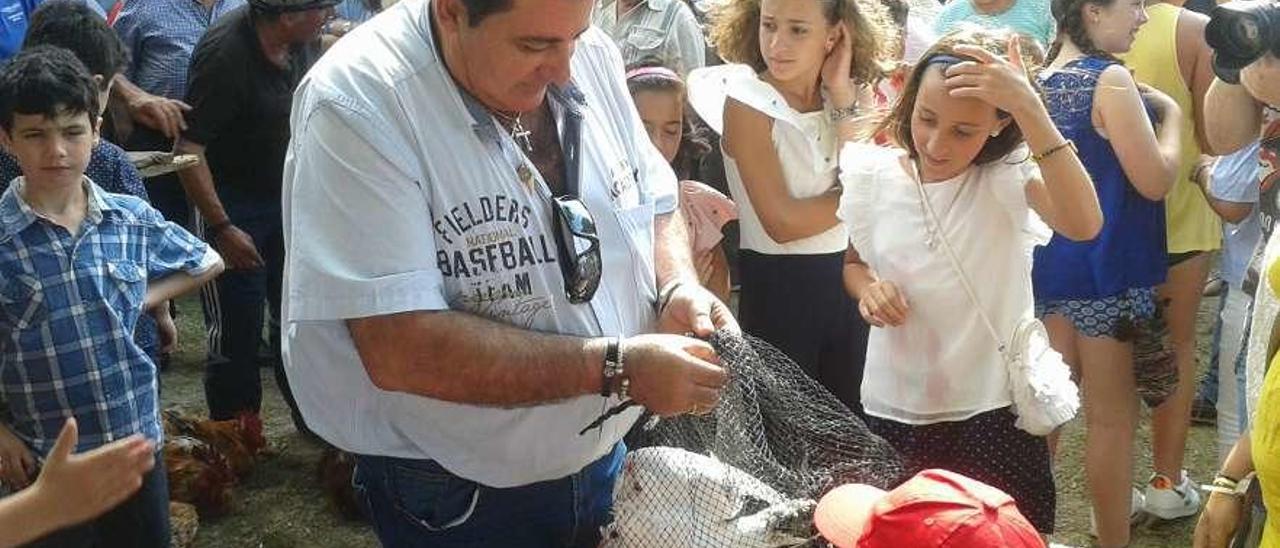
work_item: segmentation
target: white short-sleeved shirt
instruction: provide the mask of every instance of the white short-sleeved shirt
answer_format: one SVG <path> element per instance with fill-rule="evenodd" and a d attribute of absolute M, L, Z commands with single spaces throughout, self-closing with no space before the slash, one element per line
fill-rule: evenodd
<path fill-rule="evenodd" d="M 702 29 L 690 7 L 681 0 L 644 0 L 630 9 L 619 18 L 617 14 L 617 0 L 605 0 L 594 8 L 592 22 L 613 37 L 621 52 L 625 65 L 631 65 L 652 58 L 684 77 L 691 71 L 705 66 L 706 45 Z"/>
<path fill-rule="evenodd" d="M 787 190 L 796 198 L 810 198 L 824 194 L 837 185 L 837 136 L 827 110 L 801 113 L 790 107 L 776 88 L 760 79 L 751 67 L 744 65 L 723 65 L 696 70 L 689 75 L 688 83 L 690 104 L 717 133 L 723 133 L 723 114 L 727 98 L 732 98 L 772 118 L 772 140 L 780 162 Z M 735 160 L 726 153 L 724 157 L 725 172 L 731 196 L 739 208 L 741 248 L 765 254 L 822 254 L 845 251 L 847 238 L 845 226 L 838 223 L 823 233 L 786 243 L 775 242 L 766 232 L 748 196 Z"/>
<path fill-rule="evenodd" d="M 871 328 L 862 389 L 862 403 L 869 415 L 912 424 L 961 420 L 1011 404 L 1007 370 L 989 330 L 978 315 L 940 241 L 928 246 L 928 222 L 914 179 L 902 167 L 903 150 L 851 143 L 841 151 L 841 179 L 845 186 L 837 215 L 849 229 L 850 243 L 880 279 L 892 282 L 904 293 L 910 308 L 906 321 L 899 327 Z M 925 185 L 926 194 L 986 313 L 1001 332 L 1011 335 L 1020 319 L 1034 315 L 1031 281 L 1031 249 L 1048 242 L 1052 233 L 1029 206 L 1025 194 L 1026 183 L 1041 176 L 1023 148 L 1002 159 L 972 168 L 954 179 Z"/>
<path fill-rule="evenodd" d="M 283 354 L 292 388 L 309 427 L 340 448 L 357 453 L 436 460 L 453 473 L 496 488 L 520 485 L 571 475 L 609 450 L 634 422 L 635 412 L 607 421 L 600 433 L 577 434 L 611 403 L 592 395 L 534 407 L 507 409 L 463 405 L 375 388 L 362 365 L 343 320 L 417 310 L 458 310 L 531 330 L 583 336 L 630 335 L 652 330 L 655 320 L 654 215 L 672 211 L 677 206 L 676 177 L 647 137 L 625 86 L 619 54 L 607 36 L 593 28 L 578 40 L 570 71 L 583 103 L 580 196 L 597 221 L 604 274 L 597 292 L 589 304 L 568 303 L 556 255 L 549 191 L 540 178 L 526 184 L 517 174 L 520 164 L 533 165 L 483 108 L 463 101 L 433 44 L 428 0 L 405 0 L 346 36 L 315 65 L 295 93 L 284 179 L 284 219 L 286 247 Z"/>

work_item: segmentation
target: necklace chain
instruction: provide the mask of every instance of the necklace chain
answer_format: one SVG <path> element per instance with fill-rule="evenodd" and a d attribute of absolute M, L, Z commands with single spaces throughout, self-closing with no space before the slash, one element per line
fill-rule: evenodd
<path fill-rule="evenodd" d="M 531 138 L 531 132 L 524 127 L 521 120 L 521 113 L 516 113 L 512 115 L 498 110 L 490 109 L 491 113 L 500 120 L 500 125 L 510 125 L 509 133 L 513 140 L 515 140 L 525 152 L 531 154 L 533 150 Z"/>

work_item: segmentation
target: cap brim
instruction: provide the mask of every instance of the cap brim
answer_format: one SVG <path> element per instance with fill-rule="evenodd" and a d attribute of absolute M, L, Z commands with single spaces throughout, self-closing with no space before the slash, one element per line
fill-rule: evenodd
<path fill-rule="evenodd" d="M 887 493 L 883 490 L 872 486 L 860 484 L 846 484 L 831 490 L 819 502 L 814 513 L 815 526 L 825 539 L 838 548 L 853 548 L 862 536 L 870 522 L 875 504 Z"/>

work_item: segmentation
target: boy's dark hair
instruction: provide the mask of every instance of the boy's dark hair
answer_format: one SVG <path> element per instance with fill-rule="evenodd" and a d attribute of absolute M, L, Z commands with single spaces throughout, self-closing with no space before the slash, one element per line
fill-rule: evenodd
<path fill-rule="evenodd" d="M 41 45 L 24 49 L 0 68 L 0 127 L 6 132 L 12 131 L 15 114 L 40 115 L 53 118 L 62 113 L 78 114 L 87 113 L 92 121 L 97 119 L 99 110 L 99 91 L 91 75 L 82 62 L 66 49 L 54 46 Z"/>
<path fill-rule="evenodd" d="M 33 12 L 23 47 L 28 48 L 39 45 L 57 46 L 68 50 L 78 58 L 88 70 L 90 74 L 103 76 L 102 89 L 105 89 L 115 75 L 123 71 L 127 63 L 127 54 L 123 44 L 115 32 L 81 0 L 52 0 L 43 4 Z"/>

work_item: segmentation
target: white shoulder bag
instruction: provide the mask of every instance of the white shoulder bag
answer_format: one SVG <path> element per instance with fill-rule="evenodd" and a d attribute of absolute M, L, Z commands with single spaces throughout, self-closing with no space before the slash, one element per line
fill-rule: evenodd
<path fill-rule="evenodd" d="M 1072 380 L 1070 370 L 1059 353 L 1051 348 L 1044 324 L 1032 315 L 1027 315 L 1020 319 L 1009 338 L 1002 336 L 985 311 L 945 234 L 940 218 L 936 214 L 926 194 L 914 161 L 909 161 L 927 223 L 931 224 L 963 286 L 994 341 L 1007 367 L 1017 427 L 1033 435 L 1044 436 L 1073 418 L 1079 410 L 1080 405 L 1078 388 Z"/>

